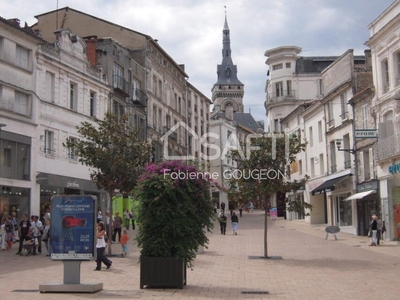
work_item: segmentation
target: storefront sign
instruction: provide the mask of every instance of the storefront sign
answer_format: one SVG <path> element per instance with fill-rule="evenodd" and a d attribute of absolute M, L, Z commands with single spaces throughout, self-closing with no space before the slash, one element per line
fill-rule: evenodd
<path fill-rule="evenodd" d="M 388 170 L 390 174 L 400 173 L 400 163 L 398 164 L 397 164 L 389 166 Z"/>
<path fill-rule="evenodd" d="M 74 178 L 58 175 L 46 173 L 39 173 L 36 177 L 36 182 L 42 186 L 63 187 L 82 190 L 86 191 L 95 192 L 99 192 L 94 182 L 90 180 L 87 180 L 79 178 Z"/>
<path fill-rule="evenodd" d="M 378 138 L 378 131 L 375 129 L 363 129 L 361 130 L 355 130 L 355 137 L 358 138 Z"/>
<path fill-rule="evenodd" d="M 76 181 L 68 181 L 67 184 L 67 188 L 79 188 L 79 183 Z"/>
<path fill-rule="evenodd" d="M 52 197 L 51 208 L 51 234 L 50 238 L 52 250 L 51 257 L 54 260 L 89 260 L 94 257 L 96 224 L 95 220 L 96 206 L 96 198 L 93 196 L 80 196 L 58 195 Z"/>
<path fill-rule="evenodd" d="M 373 180 L 375 181 L 365 182 L 361 184 L 358 184 L 356 188 L 357 193 L 362 192 L 373 190 L 378 190 L 378 182 L 377 180 Z"/>

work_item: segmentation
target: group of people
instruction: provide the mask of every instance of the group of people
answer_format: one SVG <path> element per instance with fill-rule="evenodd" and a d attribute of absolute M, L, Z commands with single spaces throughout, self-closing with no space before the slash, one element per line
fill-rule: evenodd
<path fill-rule="evenodd" d="M 378 246 L 380 245 L 380 241 L 382 238 L 382 234 L 387 231 L 386 230 L 385 224 L 379 219 L 377 215 L 373 214 L 371 218 L 369 233 L 370 241 L 370 245 L 368 246 Z"/>
<path fill-rule="evenodd" d="M 226 234 L 227 220 L 228 219 L 225 213 L 224 206 L 225 208 L 225 205 L 221 205 L 221 211 L 218 215 L 218 220 L 220 224 L 220 228 L 221 234 L 225 235 Z M 237 235 L 238 226 L 239 222 L 239 219 L 235 212 L 232 210 L 230 210 L 231 219 L 231 223 L 232 229 L 234 235 Z"/>
<path fill-rule="evenodd" d="M 18 221 L 16 217 L 16 213 L 14 211 L 11 215 L 7 215 L 6 217 L 1 218 L 1 250 L 3 251 L 10 250 L 12 246 L 12 245 L 16 240 L 16 235 L 18 228 Z"/>
<path fill-rule="evenodd" d="M 49 256 L 51 252 L 50 237 L 50 215 L 44 215 L 44 221 L 41 221 L 37 215 L 32 215 L 29 220 L 27 214 L 23 214 L 21 221 L 19 222 L 14 212 L 6 218 L 3 218 L 1 222 L 2 240 L 1 250 L 4 251 L 11 250 L 13 244 L 19 242 L 18 250 L 16 254 L 21 254 L 24 244 L 28 244 L 32 245 L 32 256 L 42 252 L 42 241 L 45 245 L 46 249 L 46 255 Z"/>

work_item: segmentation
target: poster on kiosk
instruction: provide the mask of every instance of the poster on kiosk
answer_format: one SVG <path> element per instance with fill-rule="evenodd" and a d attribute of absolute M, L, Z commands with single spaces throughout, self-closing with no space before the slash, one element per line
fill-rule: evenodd
<path fill-rule="evenodd" d="M 96 197 L 89 195 L 54 195 L 51 201 L 51 227 L 50 231 L 51 257 L 54 260 L 90 260 L 94 257 L 95 245 L 95 228 Z"/>

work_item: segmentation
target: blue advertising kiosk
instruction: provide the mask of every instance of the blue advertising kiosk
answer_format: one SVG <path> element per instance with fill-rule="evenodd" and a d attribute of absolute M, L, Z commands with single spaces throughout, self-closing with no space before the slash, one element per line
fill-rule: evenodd
<path fill-rule="evenodd" d="M 39 287 L 40 292 L 88 292 L 92 293 L 103 289 L 103 283 L 92 283 L 80 284 L 80 266 L 82 261 L 88 261 L 94 259 L 95 255 L 96 231 L 96 215 L 97 209 L 96 205 L 97 201 L 96 197 L 91 195 L 54 195 L 51 200 L 51 228 L 50 232 L 51 254 L 51 260 L 63 261 L 64 269 L 64 283 L 53 283 L 41 284 Z"/>

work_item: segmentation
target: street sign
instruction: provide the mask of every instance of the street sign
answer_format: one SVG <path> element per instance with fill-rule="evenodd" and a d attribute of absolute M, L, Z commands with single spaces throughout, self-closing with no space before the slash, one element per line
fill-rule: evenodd
<path fill-rule="evenodd" d="M 378 131 L 375 129 L 363 129 L 361 130 L 355 130 L 355 137 L 358 138 L 378 138 Z"/>

